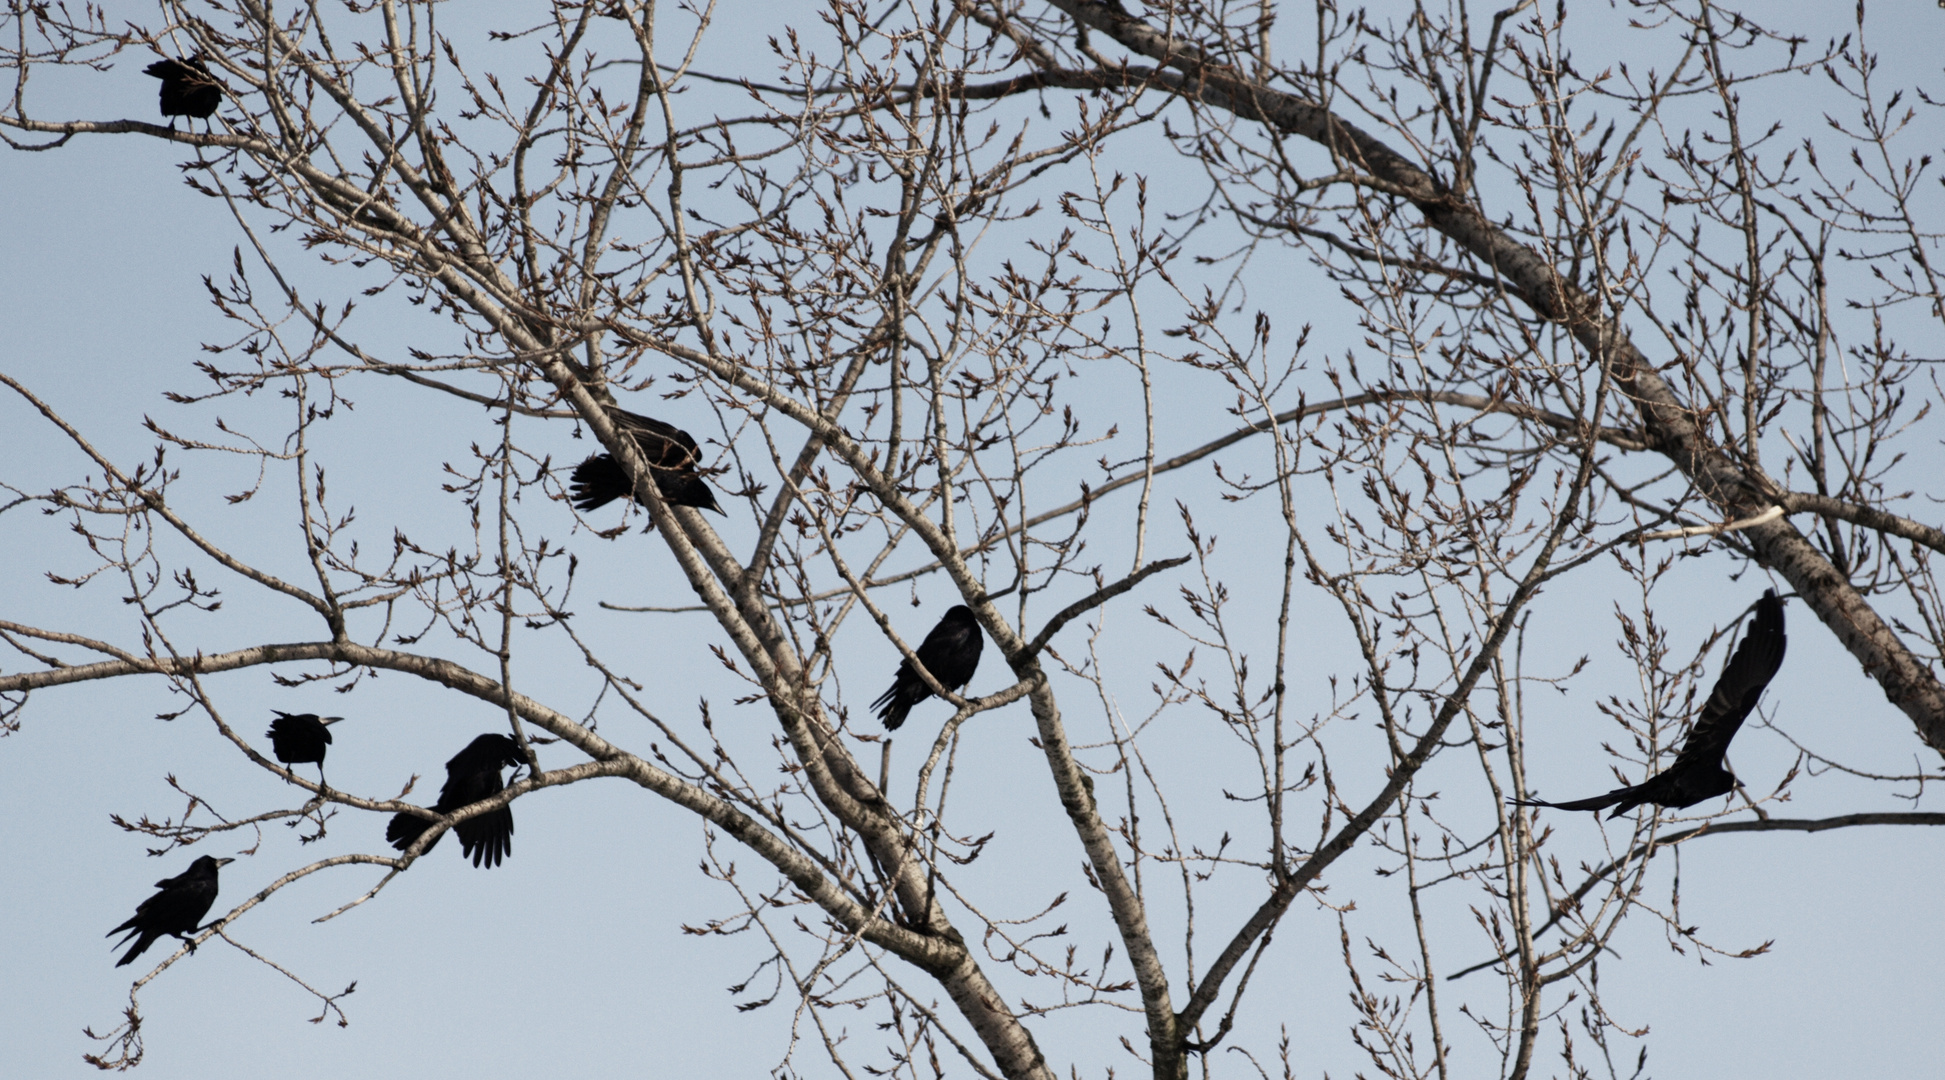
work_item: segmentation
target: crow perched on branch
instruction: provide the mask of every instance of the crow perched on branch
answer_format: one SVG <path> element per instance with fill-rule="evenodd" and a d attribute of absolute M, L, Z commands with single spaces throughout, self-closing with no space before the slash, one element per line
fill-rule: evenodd
<path fill-rule="evenodd" d="M 221 86 L 210 74 L 203 60 L 199 56 L 185 59 L 164 59 L 148 66 L 144 73 L 163 81 L 159 93 L 161 114 L 166 117 L 186 116 L 207 119 L 214 114 L 223 96 Z"/>
<path fill-rule="evenodd" d="M 108 938 L 127 930 L 127 936 L 117 943 L 117 947 L 135 938 L 135 943 L 117 963 L 117 967 L 127 965 L 149 948 L 160 936 L 169 935 L 186 941 L 198 928 L 218 895 L 218 869 L 234 859 L 202 856 L 192 862 L 183 874 L 156 882 L 158 892 L 138 905 L 134 916 L 108 933 Z"/>
<path fill-rule="evenodd" d="M 526 765 L 515 739 L 502 734 L 482 734 L 446 763 L 448 778 L 432 811 L 449 814 L 504 791 L 500 768 Z M 458 823 L 453 829 L 462 844 L 462 857 L 470 856 L 474 866 L 497 867 L 510 852 L 514 824 L 510 807 L 502 807 Z M 385 836 L 395 849 L 403 851 L 435 823 L 415 815 L 400 811 L 390 822 Z M 426 851 L 437 845 L 436 838 Z"/>
<path fill-rule="evenodd" d="M 274 754 L 278 761 L 290 765 L 301 763 L 315 763 L 319 766 L 321 783 L 323 778 L 322 767 L 326 754 L 326 748 L 333 740 L 327 726 L 337 722 L 343 717 L 320 717 L 315 714 L 292 714 L 273 709 L 277 716 L 266 733 L 272 744 Z"/>
<path fill-rule="evenodd" d="M 1673 765 L 1641 783 L 1620 788 L 1603 795 L 1559 803 L 1536 800 L 1514 800 L 1515 805 L 1598 811 L 1612 805 L 1616 808 L 1609 818 L 1617 818 L 1645 802 L 1672 808 L 1684 808 L 1733 790 L 1736 778 L 1721 765 L 1729 744 L 1782 664 L 1786 649 L 1783 602 L 1771 589 L 1755 604 L 1755 616 L 1744 638 L 1712 690 Z"/>
<path fill-rule="evenodd" d="M 620 430 L 631 438 L 650 467 L 663 498 L 671 504 L 723 513 L 711 489 L 695 471 L 700 461 L 700 447 L 687 432 L 652 418 L 610 407 L 609 414 Z M 571 495 L 576 508 L 587 512 L 621 497 L 634 497 L 633 485 L 623 468 L 610 453 L 593 454 L 576 467 L 572 475 Z"/>
<path fill-rule="evenodd" d="M 983 647 L 983 634 L 971 610 L 966 605 L 956 605 L 947 611 L 915 651 L 917 659 L 939 684 L 949 690 L 956 690 L 966 684 L 975 673 Z M 913 669 L 910 660 L 902 660 L 891 686 L 871 704 L 887 730 L 895 730 L 904 723 L 912 707 L 934 694 Z"/>

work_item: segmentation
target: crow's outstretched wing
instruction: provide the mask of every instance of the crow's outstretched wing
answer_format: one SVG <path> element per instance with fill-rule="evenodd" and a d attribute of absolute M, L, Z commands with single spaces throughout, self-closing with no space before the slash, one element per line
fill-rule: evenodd
<path fill-rule="evenodd" d="M 505 790 L 500 769 L 526 764 L 513 737 L 499 734 L 480 735 L 446 763 L 447 779 L 436 803 L 429 809 L 446 815 Z M 475 866 L 497 867 L 510 852 L 513 819 L 510 807 L 502 807 L 453 826 L 462 844 L 462 856 L 471 858 Z M 386 837 L 397 850 L 405 850 L 434 824 L 430 820 L 405 812 L 398 812 L 388 825 Z"/>
<path fill-rule="evenodd" d="M 504 790 L 501 768 L 524 765 L 516 740 L 503 734 L 486 734 L 478 737 L 447 763 L 448 779 L 434 808 L 442 813 L 451 813 L 471 804 L 493 796 Z M 510 852 L 514 822 L 510 807 L 502 807 L 462 822 L 454 827 L 462 846 L 462 856 L 471 858 L 474 866 L 497 867 Z"/>
<path fill-rule="evenodd" d="M 1745 637 L 1730 660 L 1694 722 L 1686 741 L 1672 766 L 1636 785 L 1616 789 L 1603 795 L 1573 801 L 1515 800 L 1516 805 L 1543 806 L 1566 810 L 1599 810 L 1615 805 L 1614 818 L 1644 803 L 1680 808 L 1732 790 L 1734 781 L 1721 765 L 1727 747 L 1781 665 L 1786 648 L 1783 602 L 1771 589 L 1755 604 L 1756 612 Z"/>
<path fill-rule="evenodd" d="M 694 471 L 702 460 L 699 445 L 687 432 L 659 420 L 617 408 L 610 408 L 610 416 L 620 428 L 631 436 L 650 465 L 660 469 L 675 471 Z"/>
<path fill-rule="evenodd" d="M 701 459 L 700 447 L 689 433 L 656 419 L 610 406 L 610 416 L 620 430 L 630 437 L 653 471 L 659 491 L 671 504 L 722 512 L 712 491 L 696 471 Z M 577 466 L 572 475 L 572 498 L 576 508 L 587 511 L 619 498 L 633 496 L 633 486 L 624 469 L 610 454 L 594 454 Z"/>
<path fill-rule="evenodd" d="M 1773 590 L 1768 590 L 1755 605 L 1755 615 L 1745 636 L 1713 688 L 1669 772 L 1718 768 L 1729 744 L 1779 669 L 1787 648 L 1782 601 Z"/>

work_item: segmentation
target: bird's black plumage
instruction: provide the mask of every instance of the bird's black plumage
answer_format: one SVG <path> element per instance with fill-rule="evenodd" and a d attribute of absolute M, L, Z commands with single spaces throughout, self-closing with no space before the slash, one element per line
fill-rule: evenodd
<path fill-rule="evenodd" d="M 723 513 L 711 489 L 696 471 L 700 458 L 700 447 L 688 433 L 667 423 L 612 407 L 608 413 L 621 431 L 630 436 L 650 467 L 662 496 L 668 503 Z M 619 498 L 634 496 L 633 487 L 624 469 L 610 454 L 602 453 L 590 456 L 576 467 L 572 475 L 571 494 L 575 507 L 586 512 Z"/>
<path fill-rule="evenodd" d="M 514 738 L 500 734 L 481 735 L 446 763 L 448 778 L 432 810 L 447 815 L 504 790 L 501 767 L 517 767 L 526 763 Z M 502 807 L 459 823 L 452 829 L 460 838 L 463 857 L 470 856 L 474 866 L 497 867 L 510 852 L 514 824 L 510 807 Z M 401 811 L 388 824 L 386 837 L 395 849 L 403 851 L 434 823 L 426 819 Z"/>
<path fill-rule="evenodd" d="M 966 684 L 975 673 L 983 647 L 983 634 L 972 611 L 966 605 L 956 605 L 947 611 L 915 651 L 917 658 L 938 683 L 949 690 L 956 690 Z M 892 684 L 872 705 L 887 730 L 895 730 L 904 723 L 912 707 L 934 694 L 914 670 L 909 660 L 902 660 Z"/>
<path fill-rule="evenodd" d="M 162 936 L 169 935 L 185 940 L 197 930 L 218 895 L 218 869 L 234 860 L 201 855 L 183 874 L 156 882 L 158 892 L 138 905 L 134 916 L 107 934 L 108 938 L 127 931 L 117 947 L 134 938 L 135 944 L 121 957 L 116 966 L 128 965 Z"/>
<path fill-rule="evenodd" d="M 211 117 L 219 106 L 222 96 L 221 87 L 211 75 L 200 56 L 184 59 L 164 59 L 148 66 L 144 73 L 163 81 L 159 93 L 161 114 L 166 117 L 186 116 L 205 119 Z"/>
<path fill-rule="evenodd" d="M 1721 764 L 1729 744 L 1782 664 L 1786 649 L 1783 602 L 1771 589 L 1755 604 L 1755 615 L 1744 638 L 1714 686 L 1673 765 L 1641 783 L 1585 799 L 1559 803 L 1536 800 L 1516 801 L 1518 805 L 1545 806 L 1559 809 L 1596 811 L 1615 805 L 1612 819 L 1648 802 L 1671 808 L 1684 808 L 1733 790 L 1735 777 Z"/>
<path fill-rule="evenodd" d="M 315 763 L 319 765 L 321 774 L 327 746 L 334 741 L 327 725 L 337 722 L 341 717 L 320 717 L 315 714 L 292 714 L 273 709 L 277 716 L 266 733 L 272 744 L 275 757 L 284 764 Z"/>

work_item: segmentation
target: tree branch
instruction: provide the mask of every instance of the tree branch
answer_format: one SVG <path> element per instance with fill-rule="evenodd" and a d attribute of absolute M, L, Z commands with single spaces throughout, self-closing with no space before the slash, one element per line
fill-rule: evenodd
<path fill-rule="evenodd" d="M 1553 914 L 1531 934 L 1535 939 L 1553 927 L 1601 881 L 1616 870 L 1662 847 L 1675 845 L 1700 836 L 1735 833 L 1784 831 L 1812 833 L 1863 825 L 1945 825 L 1945 813 L 1911 812 L 1862 812 L 1823 819 L 1768 819 L 1723 823 L 1709 823 L 1640 845 L 1594 872 L 1576 889 L 1555 904 Z M 1518 954 L 1516 950 L 1510 950 L 1492 959 L 1472 965 L 1446 977 L 1447 982 L 1503 962 Z"/>

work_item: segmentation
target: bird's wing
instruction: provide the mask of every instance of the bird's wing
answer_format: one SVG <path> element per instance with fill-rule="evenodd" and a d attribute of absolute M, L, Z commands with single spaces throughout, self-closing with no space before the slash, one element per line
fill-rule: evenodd
<path fill-rule="evenodd" d="M 931 671 L 942 658 L 950 655 L 959 644 L 962 635 L 960 628 L 946 621 L 941 621 L 932 628 L 914 652 L 918 659 Z"/>
<path fill-rule="evenodd" d="M 978 625 L 948 616 L 935 625 L 915 652 L 919 658 L 936 677 L 943 677 L 940 667 L 955 667 L 954 661 L 969 653 L 976 659 L 983 644 Z"/>
<path fill-rule="evenodd" d="M 448 813 L 496 793 L 504 787 L 499 770 L 504 767 L 517 767 L 525 763 L 518 753 L 518 743 L 507 735 L 481 735 L 447 763 L 448 778 L 433 809 Z"/>
<path fill-rule="evenodd" d="M 462 846 L 462 855 L 471 856 L 474 866 L 498 866 L 510 849 L 510 837 L 514 828 L 510 807 L 502 807 L 459 823 L 454 828 Z M 463 802 L 448 809 L 448 813 L 462 806 L 492 797 L 505 789 L 496 767 L 492 770 L 474 774 L 464 793 L 455 793 Z"/>
<path fill-rule="evenodd" d="M 650 464 L 663 470 L 692 471 L 701 462 L 700 447 L 688 433 L 674 426 L 647 416 L 615 408 L 614 415 L 620 426 L 631 435 Z"/>
<path fill-rule="evenodd" d="M 204 62 L 197 58 L 165 58 L 146 67 L 143 73 L 159 79 L 179 81 L 187 87 L 218 86 Z"/>
<path fill-rule="evenodd" d="M 1719 764 L 1729 744 L 1782 664 L 1786 649 L 1783 603 L 1771 589 L 1756 603 L 1756 613 L 1745 636 L 1713 688 L 1673 766 L 1668 772 Z"/>
<path fill-rule="evenodd" d="M 915 685 L 923 690 L 923 685 L 913 670 L 909 661 L 901 660 L 890 686 L 872 702 L 871 707 L 882 711 L 883 707 L 899 698 L 903 689 Z"/>

